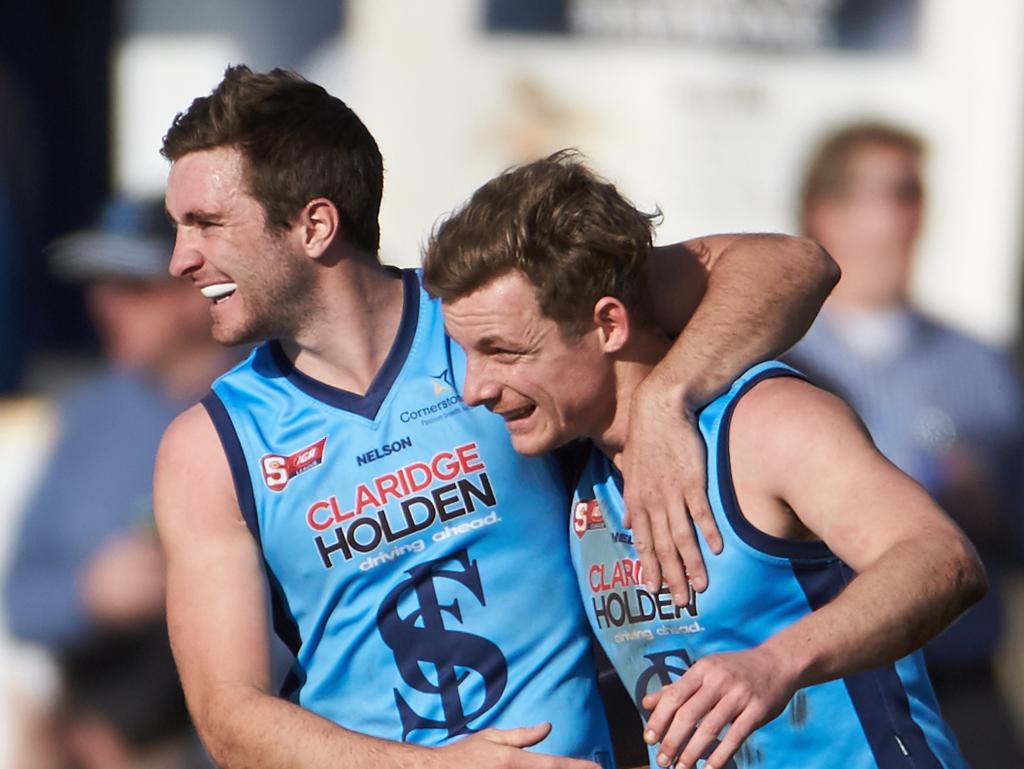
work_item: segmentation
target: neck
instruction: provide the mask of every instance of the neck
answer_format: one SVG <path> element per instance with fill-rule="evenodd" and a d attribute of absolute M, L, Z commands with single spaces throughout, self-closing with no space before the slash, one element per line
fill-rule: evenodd
<path fill-rule="evenodd" d="M 403 308 L 403 282 L 391 271 L 382 266 L 376 258 L 353 252 L 343 254 L 335 263 L 323 267 L 323 277 L 319 285 L 319 306 L 315 315 L 292 339 L 282 339 L 281 344 L 285 352 L 301 372 L 329 385 L 361 394 L 368 390 L 389 352 L 398 330 Z"/>
<path fill-rule="evenodd" d="M 636 390 L 643 381 L 669 350 L 672 342 L 662 334 L 643 331 L 635 334 L 617 356 L 613 368 L 615 399 L 611 418 L 596 434 L 589 436 L 601 450 L 618 466 L 629 430 L 631 405 Z"/>

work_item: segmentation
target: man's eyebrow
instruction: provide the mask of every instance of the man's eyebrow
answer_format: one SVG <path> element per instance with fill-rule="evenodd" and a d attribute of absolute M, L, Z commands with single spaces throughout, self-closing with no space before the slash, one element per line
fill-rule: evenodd
<path fill-rule="evenodd" d="M 492 334 L 480 338 L 477 343 L 480 348 L 492 348 L 496 347 L 501 348 L 506 348 L 512 345 L 510 340 L 500 335 Z"/>
<path fill-rule="evenodd" d="M 182 223 L 188 225 L 193 225 L 199 222 L 211 222 L 218 223 L 223 220 L 221 214 L 199 210 L 190 210 L 183 215 L 182 219 Z"/>

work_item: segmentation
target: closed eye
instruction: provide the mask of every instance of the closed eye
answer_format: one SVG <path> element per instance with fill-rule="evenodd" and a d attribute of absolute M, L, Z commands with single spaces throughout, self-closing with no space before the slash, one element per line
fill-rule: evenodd
<path fill-rule="evenodd" d="M 221 225 L 222 221 L 219 216 L 214 215 L 204 212 L 189 211 L 183 218 L 183 223 L 187 226 L 195 227 L 201 230 L 204 230 Z"/>
<path fill-rule="evenodd" d="M 512 344 L 510 340 L 494 336 L 488 336 L 479 340 L 477 349 L 487 357 L 500 363 L 511 363 L 518 360 L 528 353 L 528 349 Z"/>
<path fill-rule="evenodd" d="M 487 356 L 499 363 L 513 363 L 519 360 L 523 357 L 524 353 L 520 351 L 507 349 L 498 348 L 487 351 Z"/>

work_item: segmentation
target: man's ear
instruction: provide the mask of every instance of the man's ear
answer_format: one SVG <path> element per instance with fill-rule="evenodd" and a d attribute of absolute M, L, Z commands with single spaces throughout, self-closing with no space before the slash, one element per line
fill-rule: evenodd
<path fill-rule="evenodd" d="M 330 200 L 321 197 L 309 201 L 300 212 L 295 226 L 302 250 L 311 258 L 316 259 L 322 256 L 327 249 L 340 235 L 340 218 L 337 208 Z"/>
<path fill-rule="evenodd" d="M 622 349 L 630 337 L 630 320 L 628 312 L 622 301 L 614 297 L 604 296 L 597 300 L 594 306 L 592 320 L 599 333 L 599 340 L 603 353 L 615 353 Z"/>

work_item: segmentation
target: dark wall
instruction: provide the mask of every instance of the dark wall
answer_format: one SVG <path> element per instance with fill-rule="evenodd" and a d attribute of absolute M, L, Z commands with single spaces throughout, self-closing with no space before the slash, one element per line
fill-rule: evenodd
<path fill-rule="evenodd" d="M 88 223 L 109 189 L 109 54 L 113 37 L 113 0 L 34 0 L 27 2 L 4 0 L 0 3 L 0 69 L 5 73 L 6 86 L 0 89 L 3 130 L 0 134 L 0 168 L 10 204 L 19 257 L 6 263 L 4 280 L 19 287 L 13 298 L 2 299 L 9 308 L 0 341 L 8 351 L 21 347 L 21 353 L 74 349 L 94 344 L 82 311 L 80 291 L 49 278 L 40 247 L 54 237 Z M 19 334 L 12 342 L 11 322 Z M 0 372 L 0 392 L 5 376 Z"/>

